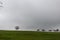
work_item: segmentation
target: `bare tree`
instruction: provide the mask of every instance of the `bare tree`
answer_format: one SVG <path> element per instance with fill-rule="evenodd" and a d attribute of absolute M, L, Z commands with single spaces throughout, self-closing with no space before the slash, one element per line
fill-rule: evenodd
<path fill-rule="evenodd" d="M 49 30 L 50 33 L 52 30 Z"/>
<path fill-rule="evenodd" d="M 55 31 L 54 29 L 54 32 L 58 32 L 59 30 L 60 29 L 56 29 Z"/>
<path fill-rule="evenodd" d="M 56 32 L 56 30 L 52 30 L 55 32 Z"/>
<path fill-rule="evenodd" d="M 19 26 L 16 26 L 15 29 L 18 30 L 19 28 Z"/>
<path fill-rule="evenodd" d="M 43 33 L 45 30 L 46 29 L 42 29 Z"/>
<path fill-rule="evenodd" d="M 56 29 L 56 31 L 59 31 L 59 29 Z"/>
<path fill-rule="evenodd" d="M 38 28 L 37 31 L 40 31 Z"/>

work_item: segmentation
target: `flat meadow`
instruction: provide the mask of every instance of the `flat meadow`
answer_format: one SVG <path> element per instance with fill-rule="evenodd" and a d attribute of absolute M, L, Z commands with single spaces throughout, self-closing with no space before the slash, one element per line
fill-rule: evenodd
<path fill-rule="evenodd" d="M 0 34 L 0 40 L 60 40 L 60 32 L 43 32 L 31 31 L 2 31 L 1 29 Z"/>

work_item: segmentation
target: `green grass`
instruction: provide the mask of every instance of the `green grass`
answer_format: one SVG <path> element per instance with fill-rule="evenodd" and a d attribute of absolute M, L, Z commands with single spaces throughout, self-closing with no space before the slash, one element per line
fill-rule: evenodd
<path fill-rule="evenodd" d="M 40 32 L 28 31 L 0 31 L 0 40 L 60 40 L 60 32 Z"/>

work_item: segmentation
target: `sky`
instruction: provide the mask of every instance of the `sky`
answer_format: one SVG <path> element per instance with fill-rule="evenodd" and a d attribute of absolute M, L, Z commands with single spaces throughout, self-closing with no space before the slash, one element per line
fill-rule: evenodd
<path fill-rule="evenodd" d="M 58 29 L 56 28 L 60 29 L 60 0 L 0 0 L 3 4 L 0 4 L 1 5 L 4 7 L 0 7 L 0 29 L 3 30 L 15 30 L 15 26 L 19 26 L 21 30 L 25 30 L 23 29 L 30 30 L 43 29 L 49 30 L 50 29 Z"/>

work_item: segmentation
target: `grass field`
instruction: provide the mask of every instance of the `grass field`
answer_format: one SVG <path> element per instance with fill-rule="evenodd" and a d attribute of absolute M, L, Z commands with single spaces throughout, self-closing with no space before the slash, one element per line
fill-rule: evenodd
<path fill-rule="evenodd" d="M 0 31 L 0 40 L 60 40 L 60 33 L 58 32 L 40 32 L 28 31 Z"/>

